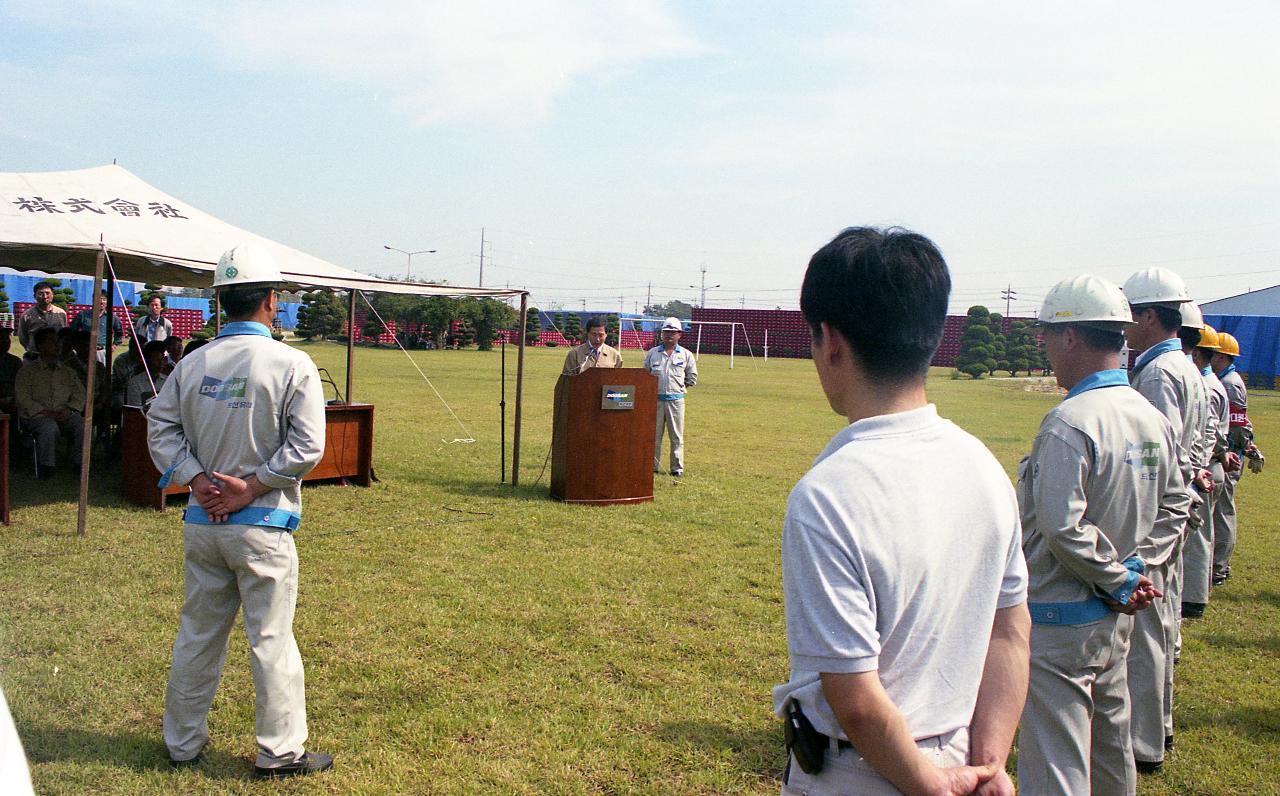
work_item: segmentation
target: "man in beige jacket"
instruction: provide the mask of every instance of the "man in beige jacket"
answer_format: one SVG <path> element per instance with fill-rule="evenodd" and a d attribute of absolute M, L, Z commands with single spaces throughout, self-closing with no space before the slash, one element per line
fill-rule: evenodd
<path fill-rule="evenodd" d="M 605 320 L 598 315 L 589 319 L 586 324 L 586 332 L 587 342 L 573 348 L 567 353 L 562 371 L 562 375 L 576 375 L 594 367 L 608 367 L 619 368 L 623 366 L 623 358 L 619 351 L 605 343 L 606 335 Z"/>

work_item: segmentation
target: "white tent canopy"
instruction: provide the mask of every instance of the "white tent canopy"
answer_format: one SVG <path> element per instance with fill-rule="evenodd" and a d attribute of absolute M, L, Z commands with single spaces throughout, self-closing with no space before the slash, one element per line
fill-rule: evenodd
<path fill-rule="evenodd" d="M 516 297 L 521 290 L 453 286 L 386 280 L 343 268 L 227 223 L 157 189 L 120 166 L 108 166 L 60 172 L 0 173 L 0 265 L 53 273 L 93 274 L 96 254 L 105 245 L 118 278 L 183 287 L 209 287 L 217 260 L 225 250 L 242 243 L 254 243 L 273 252 L 286 279 L 300 286 L 421 295 Z"/>
<path fill-rule="evenodd" d="M 343 268 L 219 220 L 151 186 L 122 167 L 111 165 L 94 168 L 59 172 L 0 173 L 0 266 L 45 272 L 93 275 L 96 283 L 103 275 L 100 253 L 108 254 L 115 278 L 183 287 L 211 287 L 216 263 L 226 250 L 243 243 L 253 243 L 272 252 L 286 281 L 300 287 L 349 290 L 348 321 L 354 327 L 357 291 L 452 297 L 483 296 L 520 299 L 520 330 L 525 326 L 528 292 L 516 289 L 492 289 L 386 280 Z M 519 335 L 512 457 L 512 486 L 518 485 L 525 336 Z M 85 534 L 89 470 L 87 457 L 92 436 L 92 401 L 85 402 L 85 466 L 82 471 L 78 531 Z M 351 399 L 354 335 L 347 336 L 347 400 Z M 89 357 L 86 391 L 92 394 L 97 360 Z M 98 326 L 94 322 L 91 333 L 95 343 Z"/>

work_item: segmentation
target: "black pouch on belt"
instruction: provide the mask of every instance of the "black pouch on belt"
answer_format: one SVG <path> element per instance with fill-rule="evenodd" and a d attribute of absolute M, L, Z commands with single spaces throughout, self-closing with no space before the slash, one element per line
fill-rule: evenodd
<path fill-rule="evenodd" d="M 786 712 L 784 735 L 787 748 L 803 771 L 811 775 L 816 775 L 821 772 L 824 762 L 824 753 L 830 743 L 827 736 L 817 731 L 801 710 L 798 703 L 792 699 L 788 705 Z"/>

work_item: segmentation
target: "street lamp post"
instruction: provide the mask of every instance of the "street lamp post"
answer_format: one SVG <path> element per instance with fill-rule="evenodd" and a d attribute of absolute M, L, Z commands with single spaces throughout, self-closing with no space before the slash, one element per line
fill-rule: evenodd
<path fill-rule="evenodd" d="M 385 249 L 405 254 L 407 257 L 405 281 L 410 280 L 412 256 L 425 253 L 436 253 L 437 250 L 428 250 L 408 251 L 387 245 L 383 245 Z"/>

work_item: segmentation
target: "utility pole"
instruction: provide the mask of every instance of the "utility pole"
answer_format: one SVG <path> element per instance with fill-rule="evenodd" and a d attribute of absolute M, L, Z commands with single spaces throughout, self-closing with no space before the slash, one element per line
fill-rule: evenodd
<path fill-rule="evenodd" d="M 745 310 L 745 294 L 743 294 L 740 301 L 740 307 Z"/>
<path fill-rule="evenodd" d="M 704 262 L 701 267 L 701 286 L 690 286 L 691 289 L 700 289 L 701 299 L 700 307 L 705 308 L 706 304 L 706 293 L 708 289 L 715 289 L 722 286 L 719 284 L 713 285 L 708 288 L 706 281 L 707 268 Z"/>
<path fill-rule="evenodd" d="M 480 252 L 479 281 L 478 286 L 483 287 L 483 275 L 485 251 L 485 230 L 483 227 L 482 230 Z"/>
<path fill-rule="evenodd" d="M 646 307 L 652 306 L 652 283 L 649 281 L 648 286 L 646 303 Z"/>
<path fill-rule="evenodd" d="M 1002 296 L 1006 301 L 1006 309 L 1005 318 L 1009 317 L 1011 302 L 1016 296 L 1016 292 L 1011 288 L 1011 284 L 1009 284 L 1006 290 L 1002 291 Z"/>

